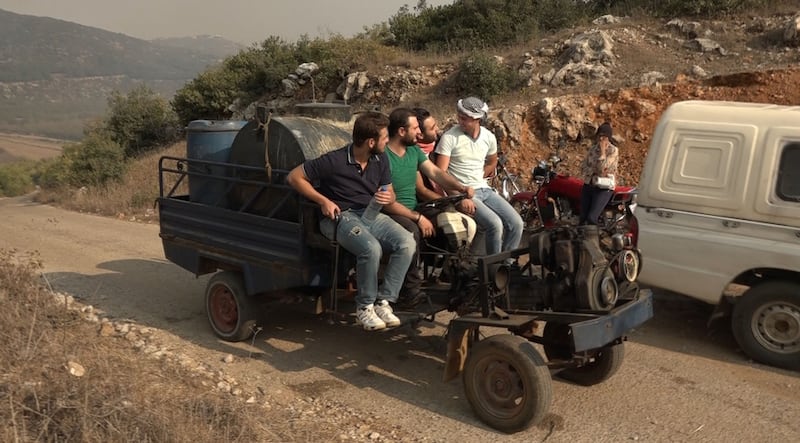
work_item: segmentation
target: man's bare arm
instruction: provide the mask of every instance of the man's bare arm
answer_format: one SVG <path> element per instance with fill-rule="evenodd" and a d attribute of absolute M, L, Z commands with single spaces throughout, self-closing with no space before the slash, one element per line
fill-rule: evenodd
<path fill-rule="evenodd" d="M 299 165 L 292 170 L 287 177 L 287 182 L 299 193 L 306 198 L 316 203 L 320 206 L 323 216 L 333 219 L 341 212 L 339 206 L 320 193 L 314 188 L 311 182 L 304 173 L 303 165 Z"/>

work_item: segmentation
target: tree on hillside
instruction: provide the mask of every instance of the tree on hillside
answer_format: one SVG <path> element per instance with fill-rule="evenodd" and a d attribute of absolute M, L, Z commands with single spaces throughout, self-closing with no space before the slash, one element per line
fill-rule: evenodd
<path fill-rule="evenodd" d="M 126 95 L 116 91 L 112 93 L 108 100 L 109 111 L 104 123 L 104 130 L 108 132 L 110 138 L 122 147 L 126 156 L 131 157 L 165 144 L 174 140 L 176 136 L 177 117 L 170 107 L 167 101 L 145 85 L 140 85 Z"/>

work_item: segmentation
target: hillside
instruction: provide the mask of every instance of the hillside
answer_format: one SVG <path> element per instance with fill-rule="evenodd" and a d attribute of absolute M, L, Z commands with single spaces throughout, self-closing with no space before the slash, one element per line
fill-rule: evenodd
<path fill-rule="evenodd" d="M 80 138 L 84 124 L 90 119 L 104 114 L 108 94 L 115 90 L 126 92 L 142 81 L 168 99 L 175 91 L 208 67 L 237 52 L 241 46 L 218 37 L 206 36 L 182 39 L 142 40 L 120 34 L 56 19 L 17 14 L 0 9 L 0 132 L 26 133 L 73 139 Z"/>
<path fill-rule="evenodd" d="M 169 44 L 158 44 L 120 34 L 56 19 L 23 15 L 0 10 L 0 60 L 3 68 L 0 72 L 0 82 L 26 82 L 48 80 L 54 75 L 70 78 L 113 76 L 123 75 L 140 80 L 183 80 L 192 78 L 208 66 L 221 60 L 221 55 Z"/>
<path fill-rule="evenodd" d="M 655 124 L 668 105 L 680 100 L 723 100 L 796 105 L 800 104 L 800 17 L 795 11 L 704 20 L 659 19 L 604 16 L 598 18 L 589 26 L 564 30 L 518 47 L 502 49 L 491 53 L 498 61 L 517 71 L 527 79 L 524 86 L 507 94 L 489 98 L 491 111 L 489 125 L 499 137 L 501 148 L 507 152 L 511 168 L 526 178 L 537 159 L 545 159 L 561 144 L 562 171 L 574 173 L 599 124 L 608 120 L 614 127 L 615 139 L 621 149 L 621 177 L 626 184 L 636 184 Z M 453 92 L 452 74 L 457 68 L 456 64 L 441 63 L 414 67 L 394 66 L 359 75 L 348 101 L 356 110 L 377 105 L 386 110 L 399 105 L 427 107 L 434 111 L 443 128 L 454 123 L 455 103 L 461 94 Z"/>

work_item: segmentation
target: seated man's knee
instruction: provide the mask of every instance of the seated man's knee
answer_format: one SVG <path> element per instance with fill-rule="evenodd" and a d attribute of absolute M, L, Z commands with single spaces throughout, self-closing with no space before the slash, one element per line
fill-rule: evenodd
<path fill-rule="evenodd" d="M 376 239 L 371 239 L 364 244 L 362 249 L 360 255 L 364 257 L 367 257 L 372 260 L 379 261 L 383 254 L 383 249 L 380 242 Z"/>
<path fill-rule="evenodd" d="M 524 223 L 521 217 L 517 216 L 512 218 L 508 220 L 509 225 L 511 229 L 517 232 L 522 232 L 524 228 Z"/>
<path fill-rule="evenodd" d="M 410 250 L 412 254 L 416 251 L 419 243 L 415 235 L 409 232 L 408 235 L 403 236 L 402 240 L 399 244 L 401 249 L 406 249 Z M 421 240 L 421 234 L 420 237 Z"/>
<path fill-rule="evenodd" d="M 488 234 L 501 233 L 503 232 L 503 221 L 497 216 L 487 218 L 482 222 L 480 227 Z"/>

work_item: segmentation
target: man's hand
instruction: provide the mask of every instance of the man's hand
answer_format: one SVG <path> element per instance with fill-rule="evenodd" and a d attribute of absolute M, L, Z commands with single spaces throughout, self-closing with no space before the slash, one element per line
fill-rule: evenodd
<path fill-rule="evenodd" d="M 335 221 L 336 218 L 341 212 L 340 208 L 334 202 L 330 200 L 326 200 L 321 206 L 320 204 L 322 215 Z"/>
<path fill-rule="evenodd" d="M 386 205 L 395 202 L 395 195 L 392 189 L 388 189 L 384 191 L 379 190 L 375 193 L 375 197 L 377 202 L 382 205 Z"/>
<path fill-rule="evenodd" d="M 425 238 L 433 236 L 435 228 L 430 220 L 424 216 L 420 215 L 419 219 L 417 222 L 418 227 L 419 227 L 422 234 Z"/>
<path fill-rule="evenodd" d="M 465 193 L 468 199 L 472 199 L 474 196 L 475 192 L 473 188 L 469 186 L 466 186 L 465 188 L 464 195 Z"/>
<path fill-rule="evenodd" d="M 468 215 L 473 216 L 475 212 L 475 205 L 472 199 L 463 199 L 459 204 L 459 205 L 458 209 L 462 212 Z"/>

